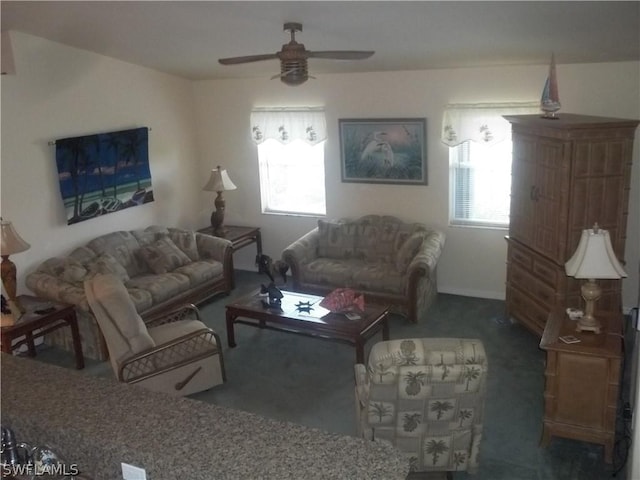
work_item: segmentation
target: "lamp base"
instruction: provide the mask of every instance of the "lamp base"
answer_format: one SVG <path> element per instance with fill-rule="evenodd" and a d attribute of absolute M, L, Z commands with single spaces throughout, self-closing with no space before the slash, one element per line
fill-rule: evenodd
<path fill-rule="evenodd" d="M 217 192 L 217 196 L 215 202 L 216 210 L 213 211 L 211 217 L 211 223 L 213 230 L 213 234 L 218 237 L 224 237 L 226 232 L 224 225 L 225 202 L 222 196 L 222 192 Z"/>
<path fill-rule="evenodd" d="M 601 323 L 594 317 L 595 304 L 601 295 L 601 289 L 594 279 L 590 279 L 582 285 L 581 290 L 582 295 L 585 302 L 585 312 L 584 316 L 578 319 L 576 327 L 576 332 L 587 331 L 592 331 L 597 334 L 601 334 Z"/>
<path fill-rule="evenodd" d="M 596 334 L 601 334 L 601 324 L 595 318 L 589 319 L 583 317 L 578 320 L 576 326 L 576 332 L 588 331 L 592 331 Z"/>

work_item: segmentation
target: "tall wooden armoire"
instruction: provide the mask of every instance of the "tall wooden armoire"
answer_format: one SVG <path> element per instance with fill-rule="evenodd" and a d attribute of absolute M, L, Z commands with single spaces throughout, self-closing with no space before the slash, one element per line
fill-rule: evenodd
<path fill-rule="evenodd" d="M 510 221 L 508 244 L 506 303 L 508 315 L 541 336 L 550 313 L 569 307 L 585 309 L 580 292 L 580 281 L 565 275 L 564 265 L 576 249 L 583 229 L 592 228 L 596 222 L 601 228 L 609 231 L 614 250 L 619 260 L 624 261 L 633 143 L 638 121 L 571 114 L 559 114 L 559 119 L 547 119 L 537 115 L 505 116 L 512 125 L 513 139 L 512 179 Z M 621 280 L 598 280 L 603 292 L 596 305 L 596 311 L 621 311 Z"/>

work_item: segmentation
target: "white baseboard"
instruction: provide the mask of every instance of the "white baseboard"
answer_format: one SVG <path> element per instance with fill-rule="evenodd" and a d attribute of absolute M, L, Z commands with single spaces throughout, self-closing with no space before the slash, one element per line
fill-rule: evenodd
<path fill-rule="evenodd" d="M 504 291 L 498 292 L 492 291 L 480 290 L 462 289 L 454 287 L 440 287 L 439 285 L 438 292 L 440 293 L 456 295 L 469 297 L 502 300 L 504 301 L 506 299 Z"/>

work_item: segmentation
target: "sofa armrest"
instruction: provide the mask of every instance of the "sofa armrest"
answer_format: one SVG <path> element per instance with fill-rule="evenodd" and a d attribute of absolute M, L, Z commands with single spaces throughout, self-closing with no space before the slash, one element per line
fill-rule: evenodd
<path fill-rule="evenodd" d="M 75 284 L 67 282 L 58 277 L 45 272 L 35 271 L 27 275 L 25 281 L 26 286 L 38 297 L 48 300 L 71 304 L 88 311 L 89 309 L 84 291 L 84 286 L 81 284 Z"/>
<path fill-rule="evenodd" d="M 213 259 L 224 263 L 224 261 L 232 247 L 232 242 L 226 239 L 198 232 L 196 232 L 196 243 L 199 256 L 205 259 Z"/>
<path fill-rule="evenodd" d="M 299 278 L 299 269 L 300 265 L 310 262 L 317 257 L 319 238 L 319 230 L 317 227 L 312 230 L 285 248 L 282 254 L 282 260 L 289 265 L 292 271 L 292 276 L 294 279 Z"/>
<path fill-rule="evenodd" d="M 354 373 L 356 390 L 355 391 L 356 397 L 356 401 L 359 403 L 361 407 L 366 407 L 368 401 L 369 395 L 369 379 L 366 366 L 363 364 L 354 364 Z"/>
<path fill-rule="evenodd" d="M 365 433 L 368 428 L 367 421 L 367 410 L 369 398 L 369 379 L 366 366 L 362 364 L 354 364 L 355 390 L 354 394 L 355 398 L 355 403 L 357 434 L 360 437 L 365 437 Z"/>
<path fill-rule="evenodd" d="M 443 248 L 445 243 L 445 233 L 438 231 L 430 231 L 425 237 L 418 252 L 409 265 L 407 269 L 407 273 L 409 277 L 415 276 L 430 276 L 434 274 Z"/>

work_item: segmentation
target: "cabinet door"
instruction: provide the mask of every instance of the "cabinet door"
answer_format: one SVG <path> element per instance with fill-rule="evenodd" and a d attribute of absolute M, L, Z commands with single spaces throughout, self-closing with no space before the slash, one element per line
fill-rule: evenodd
<path fill-rule="evenodd" d="M 535 138 L 525 135 L 514 133 L 513 139 L 512 176 L 509 236 L 526 245 L 532 245 L 535 237 L 534 204 L 532 200 L 534 195 L 533 182 L 536 170 L 535 159 L 536 143 Z"/>
<path fill-rule="evenodd" d="M 622 261 L 624 257 L 630 178 L 632 141 L 627 138 L 611 138 L 578 140 L 574 143 L 571 194 L 571 206 L 569 210 L 569 228 L 566 255 L 570 256 L 577 246 L 583 229 L 590 228 L 597 222 L 601 228 L 609 231 L 613 248 L 618 258 Z"/>
<path fill-rule="evenodd" d="M 558 263 L 565 263 L 567 213 L 569 189 L 570 161 L 570 145 L 563 141 L 514 133 L 514 151 L 512 171 L 512 191 L 510 227 L 509 235 Z"/>
<path fill-rule="evenodd" d="M 564 255 L 566 240 L 567 210 L 568 205 L 570 165 L 570 146 L 565 142 L 552 139 L 540 138 L 536 146 L 536 171 L 534 179 L 534 195 L 533 200 L 534 206 L 535 238 L 532 248 L 535 250 L 560 264 L 564 264 L 567 259 Z"/>

